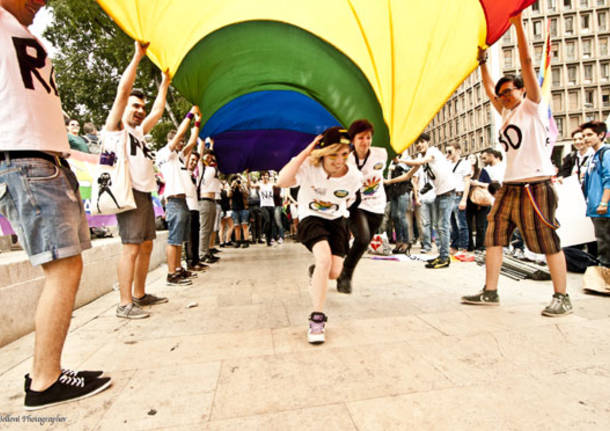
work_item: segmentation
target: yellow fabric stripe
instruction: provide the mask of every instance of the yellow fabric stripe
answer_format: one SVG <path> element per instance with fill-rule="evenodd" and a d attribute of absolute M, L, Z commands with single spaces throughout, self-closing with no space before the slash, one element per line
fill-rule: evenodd
<path fill-rule="evenodd" d="M 295 25 L 312 33 L 336 47 L 358 65 L 369 81 L 381 104 L 395 150 L 402 151 L 415 139 L 457 86 L 476 66 L 477 45 L 484 45 L 486 33 L 485 16 L 478 0 L 390 0 L 383 2 L 376 0 L 319 0 L 297 1 L 275 0 L 227 0 L 219 1 L 169 0 L 98 0 L 99 5 L 133 38 L 151 43 L 148 54 L 152 61 L 163 70 L 169 68 L 171 75 L 175 73 L 184 57 L 194 45 L 209 33 L 231 24 L 251 20 L 273 20 Z"/>

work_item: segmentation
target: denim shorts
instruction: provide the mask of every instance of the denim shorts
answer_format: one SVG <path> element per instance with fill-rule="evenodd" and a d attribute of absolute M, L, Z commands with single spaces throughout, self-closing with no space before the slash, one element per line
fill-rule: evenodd
<path fill-rule="evenodd" d="M 19 238 L 33 265 L 41 265 L 52 261 L 74 256 L 91 247 L 89 230 L 79 190 L 78 180 L 65 161 L 60 166 L 50 161 L 40 158 L 24 158 L 12 159 L 0 161 L 0 213 L 8 219 Z"/>
<path fill-rule="evenodd" d="M 243 210 L 234 210 L 231 215 L 235 224 L 238 225 L 248 225 L 249 223 L 249 210 L 245 209 Z"/>
<path fill-rule="evenodd" d="M 152 200 L 151 193 L 138 191 L 132 188 L 134 198 L 136 205 L 136 209 L 119 213 L 116 216 L 122 244 L 140 244 L 147 241 L 153 241 L 156 237 L 155 215 Z"/>
<path fill-rule="evenodd" d="M 191 215 L 187 205 L 185 198 L 171 198 L 167 200 L 165 216 L 169 231 L 168 240 L 168 245 L 179 246 L 188 240 L 190 232 L 190 219 Z"/>

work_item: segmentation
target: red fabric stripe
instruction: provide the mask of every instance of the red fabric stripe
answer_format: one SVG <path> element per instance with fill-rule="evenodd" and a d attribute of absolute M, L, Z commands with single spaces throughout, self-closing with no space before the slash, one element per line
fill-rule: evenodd
<path fill-rule="evenodd" d="M 487 26 L 487 32 L 486 43 L 490 46 L 499 39 L 510 26 L 509 18 L 526 8 L 535 2 L 535 0 L 479 0 L 483 9 L 486 18 Z"/>

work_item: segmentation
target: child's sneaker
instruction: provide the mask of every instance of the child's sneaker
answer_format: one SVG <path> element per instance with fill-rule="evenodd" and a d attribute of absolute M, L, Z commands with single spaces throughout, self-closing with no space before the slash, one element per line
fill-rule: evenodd
<path fill-rule="evenodd" d="M 461 302 L 465 304 L 480 305 L 495 306 L 499 306 L 499 296 L 496 290 L 492 291 L 483 289 L 482 291 L 474 295 L 464 296 L 461 298 Z"/>
<path fill-rule="evenodd" d="M 325 324 L 327 320 L 327 316 L 323 313 L 319 312 L 312 312 L 309 319 L 308 340 L 309 344 L 320 344 L 324 343 L 325 339 Z"/>

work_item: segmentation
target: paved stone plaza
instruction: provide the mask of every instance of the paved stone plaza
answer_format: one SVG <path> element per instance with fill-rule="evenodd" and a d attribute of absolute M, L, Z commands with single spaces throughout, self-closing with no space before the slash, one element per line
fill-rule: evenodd
<path fill-rule="evenodd" d="M 118 320 L 114 315 L 119 293 L 113 292 L 75 311 L 64 355 L 64 367 L 82 369 L 102 369 L 113 378 L 113 386 L 102 394 L 77 402 L 29 413 L 30 419 L 23 417 L 23 375 L 30 370 L 33 333 L 0 349 L 0 429 L 46 429 L 32 420 L 52 417 L 61 421 L 50 429 L 99 430 L 264 430 L 606 430 L 610 429 L 610 298 L 581 294 L 581 276 L 569 274 L 569 290 L 575 306 L 575 314 L 561 319 L 543 318 L 539 312 L 551 300 L 551 282 L 515 281 L 501 277 L 501 307 L 475 307 L 458 304 L 460 295 L 480 290 L 485 270 L 474 263 L 453 263 L 449 269 L 426 270 L 421 262 L 389 262 L 364 259 L 356 272 L 354 295 L 338 295 L 333 284 L 329 290 L 327 343 L 313 347 L 306 343 L 306 327 L 310 306 L 306 268 L 313 259 L 303 246 L 289 243 L 273 248 L 261 246 L 223 251 L 221 261 L 187 288 L 165 287 L 163 267 L 150 274 L 150 292 L 170 297 L 170 303 L 152 307 L 152 318 L 139 321 Z M 20 418 L 20 422 L 6 423 L 7 418 Z M 194 301 L 198 307 L 185 308 Z"/>

